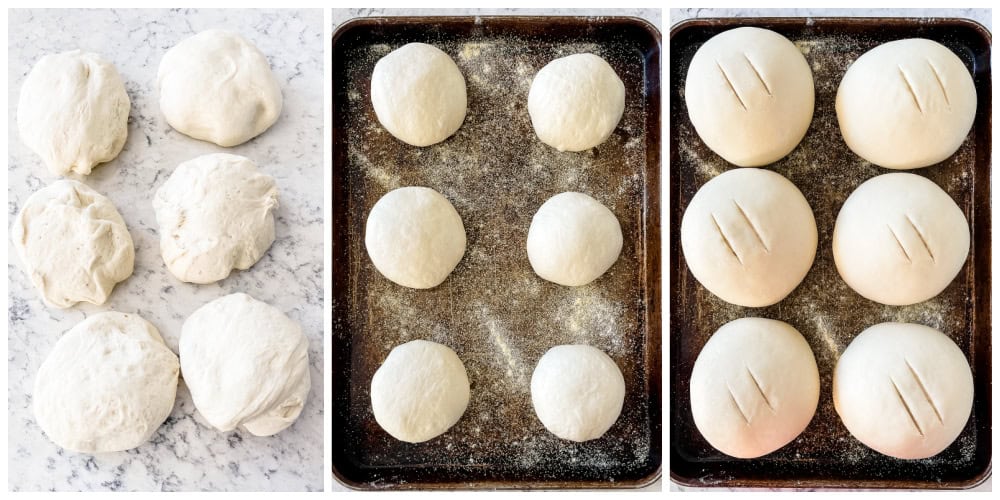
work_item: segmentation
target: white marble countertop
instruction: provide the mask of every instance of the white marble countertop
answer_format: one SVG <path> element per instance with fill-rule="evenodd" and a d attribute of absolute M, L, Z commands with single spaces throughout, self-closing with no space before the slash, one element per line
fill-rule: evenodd
<path fill-rule="evenodd" d="M 105 306 L 81 305 L 64 310 L 45 307 L 21 268 L 9 240 L 8 395 L 8 488 L 16 490 L 323 490 L 323 448 L 323 173 L 323 10 L 13 10 L 9 10 L 8 86 L 8 227 L 30 193 L 57 179 L 18 138 L 15 115 L 21 83 L 41 55 L 79 48 L 96 52 L 113 63 L 121 74 L 132 102 L 127 143 L 119 156 L 81 180 L 114 201 L 127 224 L 136 247 L 135 274 L 117 286 Z M 50 442 L 35 422 L 30 400 L 36 371 L 61 334 L 90 314 L 110 310 L 137 313 L 157 326 L 169 347 L 176 352 L 182 321 L 199 306 L 215 298 L 240 290 L 277 307 L 301 324 L 309 339 L 312 388 L 301 416 L 291 427 L 272 437 L 256 437 L 244 431 L 217 432 L 196 412 L 187 389 L 181 382 L 174 411 L 148 443 L 124 452 L 90 455 L 65 451 Z M 182 283 L 167 272 L 161 257 L 151 196 L 179 163 L 202 154 L 224 151 L 247 156 L 277 181 L 281 206 L 275 211 L 277 240 L 255 266 L 210 286 Z M 187 137 L 171 129 L 159 111 L 155 81 L 158 64 L 164 52 L 179 41 L 202 30 L 216 27 L 236 30 L 255 43 L 268 58 L 281 85 L 285 104 L 278 122 L 264 134 L 240 146 L 228 149 Z"/>

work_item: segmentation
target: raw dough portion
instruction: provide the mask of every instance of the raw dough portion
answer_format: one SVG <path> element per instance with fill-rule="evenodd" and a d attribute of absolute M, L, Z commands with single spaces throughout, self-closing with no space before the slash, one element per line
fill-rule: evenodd
<path fill-rule="evenodd" d="M 126 143 L 130 102 L 123 82 L 115 67 L 97 54 L 74 50 L 44 56 L 35 65 L 23 83 L 18 103 L 17 118 L 20 135 L 25 144 L 42 158 L 52 173 L 59 175 L 73 173 L 88 175 L 95 165 L 115 159 Z"/>
<path fill-rule="evenodd" d="M 100 305 L 105 302 L 116 284 L 132 275 L 135 252 L 132 239 L 123 219 L 110 200 L 82 183 L 72 180 L 59 180 L 36 192 L 29 197 L 14 221 L 11 232 L 14 248 L 27 274 L 47 305 L 67 309 L 80 301 Z"/>
<path fill-rule="evenodd" d="M 936 455 L 949 446 L 960 434 L 970 416 L 973 402 L 973 379 L 968 362 L 960 349 L 948 336 L 930 327 L 909 323 L 881 323 L 868 328 L 856 337 L 840 357 L 833 376 L 833 399 L 835 408 L 848 430 L 862 443 L 883 454 L 902 459 L 921 459 Z"/>
<path fill-rule="evenodd" d="M 618 259 L 623 243 L 621 227 L 614 213 L 592 197 L 579 192 L 565 192 L 553 196 L 540 207 L 532 219 L 527 238 L 527 252 L 532 268 L 543 279 L 566 286 L 580 286 L 590 283 L 605 273 Z"/>
<path fill-rule="evenodd" d="M 970 249 L 970 230 L 964 214 L 947 193 L 931 181 L 921 176 L 905 173 L 892 173 L 875 177 L 862 184 L 848 197 L 838 215 L 833 235 L 833 255 L 838 272 L 848 285 L 865 298 L 888 305 L 907 305 L 925 301 L 937 295 L 948 286 L 962 268 Z"/>
<path fill-rule="evenodd" d="M 809 64 L 796 46 L 786 38 L 770 30 L 752 27 L 743 27 L 722 32 L 703 44 L 695 54 L 688 69 L 684 96 L 690 119 L 699 136 L 709 148 L 731 163 L 745 167 L 760 166 L 772 163 L 788 155 L 801 141 L 810 125 L 814 109 L 814 84 Z"/>
<path fill-rule="evenodd" d="M 836 110 L 841 132 L 849 148 L 863 158 L 879 166 L 894 169 L 911 169 L 931 165 L 945 160 L 959 148 L 972 127 L 977 107 L 977 96 L 973 80 L 965 65 L 951 50 L 936 42 L 924 39 L 907 39 L 882 44 L 862 55 L 849 67 L 840 84 L 836 98 Z"/>
<path fill-rule="evenodd" d="M 202 32 L 183 40 L 164 54 L 158 70 L 158 83 L 160 95 L 160 108 L 171 127 L 188 136 L 227 147 L 239 145 L 262 133 L 275 123 L 281 112 L 283 101 L 279 84 L 266 58 L 251 42 L 234 32 L 213 29 Z"/>
<path fill-rule="evenodd" d="M 539 361 L 534 370 L 531 381 L 531 398 L 536 414 L 547 430 L 562 439 L 581 442 L 599 438 L 606 433 L 617 420 L 622 410 L 625 394 L 625 383 L 621 371 L 613 360 L 599 349 L 586 345 L 559 345 L 548 350 Z"/>
<path fill-rule="evenodd" d="M 365 243 L 368 254 L 377 270 L 389 280 L 406 287 L 421 289 L 433 288 L 443 282 L 463 257 L 466 244 L 466 235 L 461 218 L 449 201 L 434 189 L 413 186 L 395 189 L 378 200 L 369 213 L 366 225 Z"/>
<path fill-rule="evenodd" d="M 734 169 L 713 178 L 699 189 L 686 209 L 681 222 L 681 241 L 685 260 L 694 277 L 708 290 L 726 302 L 747 307 L 763 307 L 777 303 L 794 290 L 807 274 L 815 258 L 817 243 L 817 228 L 811 208 L 801 192 L 787 179 L 771 171 L 760 169 Z"/>
<path fill-rule="evenodd" d="M 396 138 L 413 146 L 427 146 L 443 141 L 455 133 L 463 123 L 466 114 L 467 102 L 465 79 L 450 56 L 436 47 L 421 43 L 409 43 L 389 53 L 376 63 L 371 80 L 371 101 L 379 122 Z"/>
<path fill-rule="evenodd" d="M 297 322 L 289 318 L 277 308 L 242 293 L 234 293 L 209 302 L 191 314 L 184 323 L 179 346 L 182 373 L 196 407 L 203 417 L 221 432 L 241 427 L 258 436 L 271 436 L 290 426 L 300 415 L 310 390 L 308 342 Z"/>
<path fill-rule="evenodd" d="M 741 318 L 723 325 L 706 343 L 695 362 L 690 381 L 691 408 L 696 426 L 703 436 L 713 447 L 726 454 L 738 458 L 756 458 L 775 451 L 795 439 L 808 425 L 816 410 L 819 397 L 819 373 L 813 354 L 807 342 L 796 329 L 784 322 L 760 318 Z"/>
<path fill-rule="evenodd" d="M 273 178 L 259 172 L 256 165 L 245 157 L 227 154 L 208 154 L 180 164 L 155 194 L 153 204 L 160 230 L 160 246 L 163 259 L 171 273 L 181 281 L 203 284 L 212 283 L 227 277 L 232 269 L 245 270 L 255 264 L 275 240 L 274 220 L 272 211 L 278 207 L 277 187 Z"/>
<path fill-rule="evenodd" d="M 177 356 L 166 346 L 156 328 L 138 315 L 115 312 L 105 312 L 92 315 L 72 328 L 61 337 L 38 371 L 32 396 L 36 421 L 48 437 L 57 445 L 68 450 L 84 453 L 98 453 L 120 451 L 137 447 L 149 440 L 171 412 L 175 401 L 179 367 Z"/>
<path fill-rule="evenodd" d="M 470 385 L 464 365 L 452 349 L 438 343 L 422 340 L 415 340 L 395 347 L 375 373 L 371 383 L 372 409 L 376 420 L 383 429 L 398 440 L 413 443 L 424 442 L 442 434 L 458 422 L 464 413 L 470 400 Z"/>
<path fill-rule="evenodd" d="M 589 53 L 582 53 L 555 59 L 542 68 L 533 79 L 528 96 L 528 110 L 534 130 L 541 141 L 561 151 L 582 151 L 600 145 L 611 135 L 623 115 L 625 102 L 625 86 L 614 70 L 602 57 Z"/>

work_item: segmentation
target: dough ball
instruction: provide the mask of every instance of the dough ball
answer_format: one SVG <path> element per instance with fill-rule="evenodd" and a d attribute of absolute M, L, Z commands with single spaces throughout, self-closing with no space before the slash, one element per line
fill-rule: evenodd
<path fill-rule="evenodd" d="M 971 129 L 977 106 L 976 90 L 971 75 L 959 58 L 947 48 L 936 42 L 924 39 L 907 39 L 882 44 L 862 55 L 849 67 L 840 84 L 836 98 L 836 110 L 841 132 L 849 148 L 863 158 L 879 166 L 894 169 L 909 169 L 927 166 L 943 161 L 958 149 Z"/>
<path fill-rule="evenodd" d="M 450 56 L 436 47 L 421 43 L 409 43 L 391 52 L 376 63 L 371 80 L 371 94 L 372 104 L 379 121 L 395 138 L 414 146 L 428 146 L 443 141 L 455 133 L 463 123 L 466 114 L 467 102 L 465 79 Z"/>
<path fill-rule="evenodd" d="M 691 408 L 696 426 L 704 438 L 717 450 L 735 458 L 756 458 L 778 450 L 796 438 L 808 425 L 816 410 L 819 397 L 819 373 L 813 354 L 807 342 L 795 328 L 784 322 L 760 318 L 741 318 L 723 325 L 706 343 L 695 362 L 690 381 Z"/>
<path fill-rule="evenodd" d="M 377 201 L 369 213 L 366 225 L 365 243 L 368 254 L 376 268 L 384 277 L 402 286 L 420 289 L 432 288 L 443 282 L 463 257 L 466 245 L 466 235 L 461 218 L 449 201 L 435 190 L 424 187 L 403 187 L 389 192 Z"/>
<path fill-rule="evenodd" d="M 32 396 L 36 421 L 48 437 L 57 445 L 68 450 L 84 453 L 99 453 L 121 451 L 137 447 L 146 442 L 171 413 L 174 404 L 178 379 L 178 358 L 164 343 L 156 327 L 137 315 L 114 312 L 104 312 L 92 315 L 72 328 L 61 337 L 38 371 Z"/>
<path fill-rule="evenodd" d="M 310 390 L 308 342 L 299 325 L 276 308 L 242 293 L 235 293 L 209 302 L 190 315 L 183 324 L 179 346 L 182 374 L 197 409 L 206 420 L 220 431 L 228 431 L 241 427 L 258 436 L 271 436 L 290 426 L 300 415 Z"/>
<path fill-rule="evenodd" d="M 542 68 L 533 79 L 528 96 L 528 110 L 532 124 L 537 135 L 542 142 L 561 151 L 581 151 L 598 146 L 606 140 L 614 130 L 623 115 L 625 102 L 625 86 L 614 70 L 603 58 L 588 52 L 555 59 Z"/>
<path fill-rule="evenodd" d="M 42 57 L 35 65 L 24 81 L 18 103 L 17 118 L 20 135 L 25 144 L 41 157 L 52 173 L 58 175 L 73 173 L 87 175 L 95 165 L 115 159 L 126 143 L 130 102 L 121 77 L 113 65 L 101 58 L 98 54 L 74 50 Z"/>
<path fill-rule="evenodd" d="M 250 42 L 237 33 L 214 29 L 201 32 L 182 41 L 165 53 L 158 69 L 158 83 L 160 95 L 160 108 L 171 127 L 188 136 L 226 147 L 239 145 L 262 133 L 275 123 L 281 112 L 283 100 L 279 84 L 265 56 Z"/>
<path fill-rule="evenodd" d="M 372 410 L 377 422 L 385 431 L 398 440 L 413 443 L 424 442 L 442 434 L 458 422 L 467 408 L 470 398 L 470 385 L 464 365 L 453 350 L 443 345 L 423 340 L 415 340 L 395 347 L 375 373 L 371 383 Z"/>
<path fill-rule="evenodd" d="M 180 164 L 154 195 L 153 204 L 160 230 L 160 248 L 165 263 L 172 274 L 182 281 L 203 284 L 212 283 L 226 278 L 233 269 L 244 270 L 255 264 L 275 240 L 273 211 L 278 205 L 277 187 L 273 178 L 260 172 L 252 161 L 242 156 L 226 154 L 208 154 Z"/>
<path fill-rule="evenodd" d="M 623 243 L 621 227 L 615 215 L 601 203 L 586 194 L 575 192 L 564 192 L 549 198 L 538 210 L 532 219 L 527 238 L 527 251 L 530 263 L 536 274 L 546 280 L 565 286 L 580 286 L 588 284 L 605 273 L 618 259 Z"/>
<path fill-rule="evenodd" d="M 970 230 L 964 214 L 947 193 L 925 177 L 906 173 L 892 173 L 875 177 L 860 185 L 846 200 L 837 217 L 833 235 L 833 256 L 838 271 L 847 284 L 865 298 L 887 305 L 908 305 L 928 300 L 943 291 L 961 269 L 968 255 L 970 244 Z"/>
<path fill-rule="evenodd" d="M 814 260 L 817 244 L 817 228 L 811 208 L 801 192 L 790 181 L 778 174 L 764 169 L 737 169 L 728 171 L 712 179 L 702 186 L 689 203 L 681 222 L 681 242 L 685 260 L 694 277 L 708 290 L 726 302 L 746 307 L 763 307 L 777 303 L 794 290 L 807 274 Z"/>
<path fill-rule="evenodd" d="M 13 245 L 25 271 L 47 305 L 67 309 L 80 301 L 99 305 L 105 302 L 116 284 L 132 275 L 135 252 L 132 239 L 123 219 L 110 200 L 82 183 L 71 180 L 59 180 L 36 192 L 29 197 L 15 219 L 11 231 Z"/>
<path fill-rule="evenodd" d="M 959 436 L 970 415 L 973 402 L 973 377 L 965 356 L 955 343 L 940 331 L 923 325 L 906 323 L 881 323 L 868 328 L 856 337 L 840 357 L 833 376 L 833 398 L 835 409 L 852 435 L 867 446 L 883 454 L 902 459 L 920 459 L 933 456 L 944 450 Z"/>
<path fill-rule="evenodd" d="M 608 431 L 617 420 L 622 410 L 625 394 L 625 381 L 619 368 L 609 356 L 600 350 L 587 345 L 559 345 L 548 350 L 539 361 L 534 370 L 531 381 L 531 398 L 536 414 L 547 430 L 562 439 L 581 442 L 599 438 Z"/>

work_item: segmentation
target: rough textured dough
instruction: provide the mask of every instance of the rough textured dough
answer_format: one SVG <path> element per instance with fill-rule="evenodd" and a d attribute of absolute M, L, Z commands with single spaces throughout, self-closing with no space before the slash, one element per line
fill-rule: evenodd
<path fill-rule="evenodd" d="M 242 293 L 235 293 L 209 302 L 190 315 L 183 324 L 179 346 L 182 373 L 198 412 L 213 426 L 223 432 L 242 427 L 256 436 L 271 436 L 290 426 L 301 413 L 310 389 L 308 342 L 298 323 L 274 307 Z"/>
<path fill-rule="evenodd" d="M 95 165 L 115 159 L 126 143 L 130 102 L 123 82 L 115 67 L 97 54 L 74 50 L 66 52 L 44 56 L 34 66 L 22 85 L 17 112 L 19 135 L 26 145 L 41 157 L 52 173 L 59 175 L 73 173 L 88 175 Z"/>
<path fill-rule="evenodd" d="M 883 454 L 902 459 L 919 459 L 934 456 L 949 446 L 960 434 L 970 415 L 973 402 L 973 380 L 970 368 L 964 354 L 952 340 L 939 331 L 923 325 L 907 323 L 881 323 L 868 328 L 854 339 L 838 360 L 833 379 L 833 399 L 835 408 L 848 430 L 862 443 Z"/>
<path fill-rule="evenodd" d="M 160 108 L 171 127 L 188 136 L 226 147 L 239 145 L 262 133 L 275 123 L 281 112 L 283 100 L 279 84 L 266 58 L 251 42 L 234 32 L 213 29 L 201 32 L 180 42 L 164 54 L 158 70 L 158 84 L 160 95 Z"/>
<path fill-rule="evenodd" d="M 179 369 L 178 358 L 164 343 L 156 327 L 137 315 L 114 312 L 103 312 L 92 315 L 72 328 L 61 337 L 38 371 L 32 396 L 36 421 L 49 438 L 62 448 L 83 453 L 98 453 L 120 451 L 134 448 L 148 441 L 172 411 L 175 399 Z"/>
<path fill-rule="evenodd" d="M 970 244 L 970 230 L 964 214 L 947 193 L 931 181 L 921 176 L 905 173 L 892 173 L 875 177 L 862 184 L 848 197 L 838 215 L 833 234 L 833 255 L 838 272 L 848 285 L 865 298 L 888 305 L 907 305 L 925 301 L 937 295 L 946 288 L 960 271 L 968 255 Z"/>
<path fill-rule="evenodd" d="M 536 414 L 547 430 L 562 439 L 581 442 L 599 438 L 609 430 L 619 417 L 623 406 L 626 388 L 622 373 L 614 361 L 599 349 L 586 345 L 560 345 L 550 349 L 542 356 L 534 370 L 531 381 L 531 398 Z"/>
<path fill-rule="evenodd" d="M 528 97 L 528 112 L 536 134 L 542 142 L 561 151 L 581 151 L 598 146 L 606 140 L 614 130 L 623 115 L 625 102 L 625 89 L 622 81 L 611 66 L 602 57 L 585 52 L 552 60 L 538 72 L 532 82 Z"/>
<path fill-rule="evenodd" d="M 686 262 L 693 275 L 707 289 L 726 302 L 747 307 L 763 307 L 777 303 L 794 290 L 807 274 L 815 258 L 817 243 L 817 228 L 811 208 L 801 192 L 787 179 L 771 171 L 760 169 L 734 169 L 713 178 L 699 189 L 686 209 L 681 222 L 681 243 Z"/>
<path fill-rule="evenodd" d="M 836 110 L 842 136 L 850 149 L 863 158 L 879 166 L 895 169 L 919 168 L 941 162 L 953 154 L 961 145 L 971 128 L 977 108 L 977 94 L 971 75 L 960 59 L 946 47 L 934 41 L 923 39 L 907 39 L 882 44 L 862 55 L 849 67 L 840 84 L 836 98 Z"/>
<path fill-rule="evenodd" d="M 586 194 L 575 192 L 565 192 L 553 196 L 540 207 L 532 219 L 527 238 L 527 252 L 532 268 L 543 279 L 566 286 L 579 286 L 587 284 L 604 274 L 618 259 L 623 243 L 623 237 L 619 222 L 613 213 L 599 202 Z"/>
<path fill-rule="evenodd" d="M 365 245 L 370 258 L 379 272 L 389 280 L 406 287 L 421 289 L 432 288 L 443 282 L 463 257 L 466 245 L 466 235 L 461 218 L 449 201 L 434 189 L 410 186 L 396 189 L 381 197 L 372 208 L 368 216 L 365 233 Z"/>
<path fill-rule="evenodd" d="M 182 281 L 203 284 L 212 283 L 227 277 L 233 269 L 244 270 L 255 264 L 275 240 L 273 211 L 278 205 L 277 187 L 273 178 L 260 172 L 252 161 L 241 156 L 226 154 L 209 154 L 181 163 L 154 195 L 153 205 L 160 230 L 160 248 L 165 263 L 172 274 Z"/>
<path fill-rule="evenodd" d="M 440 344 L 423 340 L 415 340 L 395 347 L 375 373 L 371 383 L 371 399 L 374 416 L 379 425 L 397 440 L 413 443 L 424 442 L 442 434 L 458 422 L 467 408 L 470 398 L 470 385 L 464 365 L 452 349 Z"/>
<path fill-rule="evenodd" d="M 428 146 L 443 141 L 455 133 L 463 123 L 466 114 L 467 100 L 465 79 L 450 56 L 436 47 L 421 43 L 409 43 L 389 53 L 376 63 L 371 80 L 371 101 L 379 122 L 397 139 L 414 146 Z"/>
<path fill-rule="evenodd" d="M 30 196 L 13 222 L 11 236 L 14 247 L 25 271 L 47 305 L 60 308 L 71 307 L 80 301 L 100 305 L 104 303 L 117 283 L 129 277 L 133 271 L 135 250 L 132 239 L 123 219 L 110 200 L 82 183 L 71 180 L 59 180 L 36 192 Z"/>
<path fill-rule="evenodd" d="M 709 148 L 729 162 L 744 167 L 760 166 L 772 163 L 788 155 L 802 140 L 811 122 L 814 109 L 814 88 L 811 70 L 804 56 L 792 42 L 773 31 L 752 27 L 742 27 L 720 33 L 701 46 L 692 59 L 687 74 L 684 96 L 690 119 L 699 136 Z"/>
<path fill-rule="evenodd" d="M 760 318 L 741 318 L 723 325 L 706 343 L 695 362 L 690 381 L 691 408 L 696 426 L 706 440 L 715 448 L 728 455 L 739 458 L 755 458 L 775 451 L 795 439 L 808 425 L 816 410 L 819 397 L 819 373 L 813 354 L 807 342 L 796 329 L 784 322 Z"/>

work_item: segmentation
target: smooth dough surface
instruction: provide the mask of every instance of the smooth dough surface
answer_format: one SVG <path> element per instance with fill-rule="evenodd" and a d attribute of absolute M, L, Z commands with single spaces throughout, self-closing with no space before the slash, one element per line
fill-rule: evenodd
<path fill-rule="evenodd" d="M 819 397 L 819 373 L 813 353 L 805 339 L 795 328 L 784 322 L 761 318 L 741 318 L 725 324 L 710 337 L 695 361 L 690 382 L 691 408 L 696 426 L 706 440 L 715 448 L 728 455 L 739 458 L 753 458 L 765 455 L 781 448 L 796 438 L 808 425 L 816 410 Z"/>
<path fill-rule="evenodd" d="M 919 459 L 934 456 L 949 446 L 960 434 L 970 416 L 973 402 L 973 380 L 969 364 L 961 350 L 949 337 L 937 330 L 923 325 L 908 323 L 881 323 L 868 328 L 854 339 L 838 360 L 833 379 L 833 399 L 836 411 L 851 434 L 861 442 L 880 453 L 902 459 Z"/>
<path fill-rule="evenodd" d="M 253 44 L 237 33 L 213 29 L 203 31 L 180 42 L 164 54 L 158 70 L 158 83 L 160 95 L 160 108 L 171 127 L 188 136 L 226 147 L 239 145 L 262 133 L 276 122 L 281 112 L 283 100 L 279 84 L 265 56 Z"/>
<path fill-rule="evenodd" d="M 131 104 L 122 79 L 114 66 L 94 53 L 73 50 L 44 56 L 35 65 L 23 83 L 18 103 L 17 119 L 20 136 L 27 146 L 40 156 L 53 174 L 62 175 L 73 173 L 87 175 L 95 165 L 113 160 L 123 148 L 127 137 L 127 122 Z"/>
<path fill-rule="evenodd" d="M 199 308 L 186 319 L 182 328 L 179 346 L 182 373 L 198 412 L 212 425 L 222 432 L 241 427 L 258 436 L 271 436 L 290 426 L 300 415 L 310 390 L 308 342 L 299 324 L 274 307 L 242 293 L 235 293 L 214 300 Z"/>
<path fill-rule="evenodd" d="M 970 244 L 970 230 L 964 214 L 948 194 L 927 178 L 909 173 L 889 173 L 870 179 L 857 188 L 847 199 L 839 212 L 833 234 L 833 255 L 838 272 L 848 285 L 865 298 L 887 305 L 910 305 L 933 298 L 946 288 L 960 271 L 968 255 Z"/>
<path fill-rule="evenodd" d="M 64 449 L 84 453 L 98 453 L 120 451 L 137 447 L 149 440 L 170 413 L 174 405 L 179 371 L 178 358 L 164 343 L 156 327 L 137 315 L 114 312 L 103 312 L 92 315 L 72 328 L 61 337 L 38 371 L 32 396 L 36 420 L 49 439 Z"/>
<path fill-rule="evenodd" d="M 623 406 L 626 388 L 624 378 L 615 361 L 602 351 L 589 345 L 559 345 L 548 350 L 538 362 L 531 377 L 531 398 L 536 414 L 547 430 L 562 439 L 579 442 L 601 438 L 614 424 L 620 415 Z"/>
<path fill-rule="evenodd" d="M 909 169 L 927 166 L 943 161 L 957 151 L 972 127 L 977 107 L 977 96 L 973 79 L 963 62 L 948 48 L 934 41 L 923 39 L 905 39 L 882 44 L 862 55 L 849 67 L 840 84 L 836 98 L 836 111 L 842 136 L 852 151 L 874 164 L 891 169 Z"/>
<path fill-rule="evenodd" d="M 773 31 L 752 27 L 742 27 L 720 33 L 703 44 L 694 55 L 687 73 L 684 96 L 690 119 L 698 135 L 710 149 L 732 164 L 747 167 L 767 165 L 787 156 L 802 140 L 812 120 L 815 96 L 811 70 L 804 56 L 792 42 Z"/>
<path fill-rule="evenodd" d="M 133 271 L 135 251 L 133 241 L 122 217 L 110 200 L 82 183 L 72 180 L 59 180 L 31 195 L 14 220 L 11 232 L 13 245 L 25 271 L 47 305 L 66 309 L 81 301 L 99 305 L 104 303 L 117 283 L 129 277 Z"/>
<path fill-rule="evenodd" d="M 717 176 L 702 186 L 691 200 L 681 220 L 681 241 L 685 260 L 694 277 L 708 290 L 726 302 L 747 307 L 763 307 L 777 303 L 794 290 L 807 274 L 815 258 L 817 243 L 817 228 L 811 208 L 801 192 L 789 181 L 779 174 L 764 169 L 734 169 Z"/>

